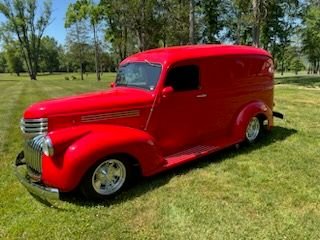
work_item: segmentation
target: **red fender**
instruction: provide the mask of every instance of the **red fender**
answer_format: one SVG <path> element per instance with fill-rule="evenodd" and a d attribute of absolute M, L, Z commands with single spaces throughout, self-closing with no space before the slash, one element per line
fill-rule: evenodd
<path fill-rule="evenodd" d="M 261 101 L 257 101 L 253 102 L 248 103 L 250 104 L 245 105 L 237 116 L 234 127 L 233 128 L 233 135 L 235 140 L 236 138 L 239 142 L 245 139 L 245 134 L 247 126 L 251 118 L 260 114 L 262 114 L 267 118 L 268 122 L 268 128 L 271 128 L 273 124 L 272 110 L 264 103 Z"/>
<path fill-rule="evenodd" d="M 162 157 L 153 138 L 147 132 L 127 127 L 108 125 L 92 125 L 88 126 L 81 126 L 70 129 L 68 134 L 66 130 L 57 131 L 49 133 L 54 146 L 66 146 L 59 141 L 63 139 L 70 144 L 64 149 L 58 149 L 56 152 L 60 151 L 60 154 L 55 154 L 51 157 L 43 156 L 43 165 L 42 179 L 45 184 L 49 186 L 53 186 L 63 191 L 70 191 L 77 187 L 85 173 L 93 164 L 107 156 L 118 154 L 128 154 L 135 158 L 139 163 L 142 174 L 146 175 L 166 163 Z M 74 142 L 69 142 L 71 138 Z M 74 138 L 80 136 L 76 139 Z"/>

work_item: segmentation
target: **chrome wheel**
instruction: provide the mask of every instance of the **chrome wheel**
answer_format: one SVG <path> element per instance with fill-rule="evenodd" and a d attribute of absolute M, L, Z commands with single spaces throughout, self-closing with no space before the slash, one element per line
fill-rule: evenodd
<path fill-rule="evenodd" d="M 124 164 L 120 160 L 114 159 L 108 159 L 100 164 L 95 170 L 92 176 L 92 186 L 97 193 L 103 195 L 110 195 L 116 192 L 124 185 L 126 178 L 126 168 Z"/>
<path fill-rule="evenodd" d="M 251 142 L 255 141 L 258 136 L 259 135 L 261 126 L 260 123 L 259 119 L 257 117 L 253 117 L 250 121 L 247 127 L 246 132 L 246 139 L 250 142 Z"/>

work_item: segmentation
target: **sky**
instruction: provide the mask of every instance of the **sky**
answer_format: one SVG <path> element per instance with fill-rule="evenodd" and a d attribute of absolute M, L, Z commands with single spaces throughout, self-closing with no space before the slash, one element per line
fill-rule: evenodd
<path fill-rule="evenodd" d="M 67 8 L 70 3 L 75 2 L 75 0 L 52 0 L 52 15 L 51 20 L 52 18 L 52 23 L 48 26 L 45 32 L 45 36 L 46 35 L 53 37 L 57 40 L 59 44 L 64 44 L 65 39 L 66 35 L 66 31 L 64 27 L 64 23 L 65 15 Z M 5 20 L 4 16 L 0 13 L 0 22 L 4 22 Z M 41 8 L 41 6 L 42 0 L 37 0 L 40 5 Z"/>

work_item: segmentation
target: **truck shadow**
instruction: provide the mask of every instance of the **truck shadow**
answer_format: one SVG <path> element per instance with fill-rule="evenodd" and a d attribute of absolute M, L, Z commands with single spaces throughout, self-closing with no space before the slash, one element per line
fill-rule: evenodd
<path fill-rule="evenodd" d="M 249 146 L 243 145 L 238 149 L 234 146 L 209 155 L 189 163 L 187 163 L 181 166 L 156 175 L 151 177 L 143 177 L 138 180 L 127 190 L 112 199 L 101 201 L 94 201 L 84 200 L 81 194 L 77 192 L 65 194 L 61 195 L 61 200 L 77 205 L 89 207 L 93 207 L 98 204 L 107 207 L 107 206 L 120 204 L 131 200 L 156 189 L 168 183 L 174 176 L 187 174 L 190 171 L 199 168 L 204 168 L 212 164 L 218 164 L 226 160 L 231 160 L 239 154 L 246 154 L 250 152 L 284 140 L 297 132 L 297 130 L 275 126 L 270 133 L 269 133 L 254 144 Z"/>
<path fill-rule="evenodd" d="M 289 84 L 298 86 L 302 87 L 313 88 L 320 87 L 320 77 L 319 75 L 315 75 L 301 76 L 297 75 L 297 76 L 284 77 L 278 78 L 275 79 L 276 84 Z"/>

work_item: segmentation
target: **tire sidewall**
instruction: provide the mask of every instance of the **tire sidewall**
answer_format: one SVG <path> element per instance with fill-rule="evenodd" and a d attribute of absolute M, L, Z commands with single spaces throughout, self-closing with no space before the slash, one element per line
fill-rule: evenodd
<path fill-rule="evenodd" d="M 251 144 L 255 143 L 260 137 L 262 133 L 262 123 L 261 119 L 257 116 L 254 116 L 250 118 L 246 126 L 245 131 L 245 142 Z M 259 131 L 257 135 L 254 139 L 249 140 L 247 136 L 247 133 L 248 127 L 250 123 L 255 117 L 258 121 L 259 125 Z"/>
<path fill-rule="evenodd" d="M 112 198 L 117 195 L 121 192 L 126 188 L 127 188 L 132 178 L 132 165 L 125 158 L 115 156 L 117 157 L 108 157 L 96 162 L 87 172 L 84 177 L 81 183 L 80 188 L 80 189 L 83 194 L 87 199 L 100 200 L 105 199 Z M 115 159 L 121 162 L 122 162 L 125 167 L 126 174 L 125 175 L 125 180 L 121 187 L 116 191 L 114 193 L 108 194 L 103 194 L 99 193 L 94 189 L 92 181 L 93 176 L 97 168 L 104 162 L 111 159 Z"/>

